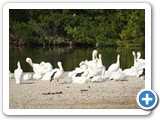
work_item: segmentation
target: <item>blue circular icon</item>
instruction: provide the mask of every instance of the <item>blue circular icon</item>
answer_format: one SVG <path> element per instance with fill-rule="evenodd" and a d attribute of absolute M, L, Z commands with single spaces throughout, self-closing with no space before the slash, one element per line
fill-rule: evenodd
<path fill-rule="evenodd" d="M 149 110 L 156 106 L 157 102 L 157 94 L 152 90 L 144 90 L 146 89 L 142 90 L 138 93 L 137 98 L 137 102 L 138 104 L 142 109 Z"/>

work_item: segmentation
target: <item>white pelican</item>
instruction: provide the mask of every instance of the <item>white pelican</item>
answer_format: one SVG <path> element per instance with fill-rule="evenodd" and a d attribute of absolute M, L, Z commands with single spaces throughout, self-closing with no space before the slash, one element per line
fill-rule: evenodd
<path fill-rule="evenodd" d="M 137 76 L 138 72 L 137 74 L 137 69 L 133 66 L 130 68 L 124 69 L 123 72 L 126 76 Z"/>
<path fill-rule="evenodd" d="M 90 66 L 97 61 L 97 57 L 98 51 L 97 50 L 93 50 L 92 55 L 92 60 L 89 61 L 87 60 L 80 62 L 79 66 L 81 67 L 81 65 L 85 63 L 86 64 Z"/>
<path fill-rule="evenodd" d="M 99 54 L 99 58 L 97 60 L 97 67 L 99 68 L 104 67 L 102 61 L 102 56 L 103 55 Z"/>
<path fill-rule="evenodd" d="M 79 63 L 80 69 L 84 64 L 85 66 L 88 62 L 88 60 L 86 60 Z"/>
<path fill-rule="evenodd" d="M 53 79 L 56 83 L 57 82 L 59 81 L 59 79 L 63 73 L 64 71 L 62 65 L 61 61 L 60 63 L 59 61 L 57 64 L 59 68 L 60 69 L 56 69 L 58 70 L 56 71 L 52 74 L 50 82 L 52 82 Z"/>
<path fill-rule="evenodd" d="M 79 69 L 79 67 L 74 68 L 76 69 L 68 73 L 68 77 L 70 78 L 75 77 L 78 73 L 78 75 L 83 73 L 84 71 L 82 67 L 82 65 Z"/>
<path fill-rule="evenodd" d="M 44 74 L 51 71 L 52 70 L 52 66 L 51 63 L 47 62 L 42 62 L 40 63 L 41 69 L 41 73 Z"/>
<path fill-rule="evenodd" d="M 23 80 L 31 80 L 32 78 L 32 74 L 30 73 L 28 73 L 23 76 Z"/>
<path fill-rule="evenodd" d="M 33 69 L 33 70 L 35 73 L 39 73 L 40 66 L 41 65 L 37 63 L 33 63 L 31 58 L 28 58 L 27 56 L 26 60 L 27 64 L 28 62 L 29 64 Z"/>
<path fill-rule="evenodd" d="M 93 82 L 102 82 L 106 81 L 107 78 L 104 71 L 103 73 L 102 71 L 101 75 L 92 76 L 94 77 L 90 80 Z"/>
<path fill-rule="evenodd" d="M 38 73 L 34 73 L 33 75 L 33 79 L 36 79 L 37 80 L 42 78 L 42 74 Z"/>
<path fill-rule="evenodd" d="M 93 61 L 92 65 L 90 65 L 86 64 L 88 68 L 87 71 L 88 69 L 88 74 L 89 78 L 91 78 L 95 76 L 104 74 L 105 72 L 105 67 L 103 65 L 99 66 L 96 65 L 98 65 L 96 61 L 96 63 L 94 62 Z"/>
<path fill-rule="evenodd" d="M 95 76 L 95 75 L 98 75 L 97 63 L 94 62 L 92 62 L 92 64 L 86 64 L 88 66 L 88 72 L 89 72 L 89 75 L 91 77 Z M 90 62 L 91 63 L 91 62 Z"/>
<path fill-rule="evenodd" d="M 121 80 L 126 80 L 126 75 L 123 73 L 121 67 L 117 72 L 113 72 L 110 78 L 108 79 L 113 80 L 118 80 L 116 81 Z"/>
<path fill-rule="evenodd" d="M 133 76 L 131 77 L 135 76 L 133 77 L 139 77 L 143 72 L 143 68 L 141 69 L 136 69 L 133 65 L 131 68 L 125 69 L 124 68 L 123 73 L 127 76 Z M 144 69 L 145 69 L 145 68 L 144 67 Z"/>
<path fill-rule="evenodd" d="M 27 56 L 26 61 L 26 62 L 30 64 L 30 65 L 33 69 L 33 70 L 37 75 L 37 73 L 40 74 L 46 74 L 44 73 L 48 72 L 52 70 L 52 65 L 51 64 L 47 62 L 48 63 L 42 62 L 40 64 L 36 63 L 33 63 L 30 57 L 29 59 Z"/>
<path fill-rule="evenodd" d="M 103 55 L 99 54 L 99 58 L 98 58 L 93 62 L 92 66 L 88 66 L 86 65 L 88 69 L 86 70 L 88 70 L 88 74 L 86 78 L 83 79 L 93 78 L 90 80 L 93 82 L 101 82 L 106 80 L 105 75 L 105 67 L 102 63 L 102 56 Z"/>
<path fill-rule="evenodd" d="M 132 51 L 132 53 L 134 61 L 134 66 L 136 64 L 137 60 L 136 55 L 134 51 Z"/>
<path fill-rule="evenodd" d="M 139 60 L 143 62 L 145 62 L 145 60 L 141 58 L 141 53 L 139 52 L 137 52 L 137 61 L 139 61 Z"/>
<path fill-rule="evenodd" d="M 23 70 L 21 68 L 19 60 L 17 64 L 18 68 L 14 71 L 15 78 L 16 80 L 16 84 L 20 84 L 22 80 L 22 76 Z"/>
<path fill-rule="evenodd" d="M 85 76 L 82 76 L 78 77 L 73 77 L 72 79 L 72 83 L 74 83 L 81 84 L 86 83 L 87 79 L 89 79 Z"/>
<path fill-rule="evenodd" d="M 82 72 L 72 76 L 71 79 L 73 84 L 74 83 L 81 84 L 86 83 L 86 82 L 88 79 L 88 73 L 87 66 L 83 65 L 83 69 L 82 67 L 83 71 Z"/>
<path fill-rule="evenodd" d="M 92 55 L 92 61 L 95 61 L 97 58 L 98 51 L 97 50 L 93 50 Z"/>
<path fill-rule="evenodd" d="M 93 68 L 92 69 L 91 67 L 92 71 L 90 75 L 90 77 L 93 77 L 91 81 L 100 81 L 98 82 L 103 81 L 104 78 L 105 80 L 105 67 L 102 63 L 102 56 L 103 55 L 99 54 L 99 59 L 98 57 L 97 62 Z"/>
<path fill-rule="evenodd" d="M 101 75 L 97 75 L 92 78 L 91 81 L 94 82 L 103 82 L 110 78 L 111 77 L 113 73 L 114 73 L 116 72 L 105 71 L 104 72 L 103 71 Z"/>
<path fill-rule="evenodd" d="M 92 78 L 92 77 L 100 75 L 101 76 L 103 74 L 105 74 L 105 67 L 102 63 L 102 56 L 103 55 L 99 54 L 99 58 L 94 58 L 94 60 L 91 60 L 93 61 L 88 64 L 87 62 L 86 64 L 88 67 L 88 72 L 89 72 L 88 76 Z"/>
<path fill-rule="evenodd" d="M 93 50 L 92 55 L 92 60 L 88 61 L 87 60 L 83 61 L 78 65 L 80 66 L 78 69 L 78 67 L 74 70 L 70 72 L 69 71 L 68 77 L 70 77 L 71 78 L 73 83 L 85 83 L 89 78 L 93 78 L 95 76 L 101 75 L 100 76 L 105 73 L 105 66 L 103 66 L 102 61 L 102 56 L 103 55 L 99 54 L 99 58 L 97 58 L 97 52 L 98 54 L 97 50 Z"/>
<path fill-rule="evenodd" d="M 110 68 L 109 66 L 108 71 L 113 72 L 115 72 L 119 70 L 120 66 L 120 61 L 119 63 L 120 55 L 118 53 L 117 58 L 117 62 L 112 64 L 111 66 L 110 64 Z"/>
<path fill-rule="evenodd" d="M 74 69 L 76 70 L 74 70 L 70 72 L 69 72 L 68 76 L 69 78 L 73 78 L 74 77 L 78 74 L 78 76 L 84 73 L 84 71 L 83 66 L 87 67 L 87 71 L 90 73 L 88 73 L 91 77 L 97 74 L 97 60 L 98 62 L 97 56 L 97 52 L 98 54 L 97 50 L 93 50 L 92 55 L 92 60 L 89 61 L 87 60 L 80 62 L 79 66 L 81 66 Z"/>
<path fill-rule="evenodd" d="M 46 73 L 45 73 L 41 79 L 41 80 L 45 80 L 43 81 L 47 80 L 49 80 L 47 81 L 51 80 L 51 76 L 54 75 L 52 74 L 56 72 L 60 69 L 56 68 L 51 71 Z"/>
<path fill-rule="evenodd" d="M 103 77 L 105 73 L 105 69 L 106 69 L 102 62 L 102 55 L 100 53 L 99 56 L 97 64 L 97 68 L 99 73 L 98 74 L 102 75 Z"/>
<path fill-rule="evenodd" d="M 138 51 L 137 54 L 137 58 L 135 53 L 133 50 L 132 53 L 134 61 L 134 65 L 130 68 L 125 69 L 124 68 L 123 73 L 125 73 L 126 76 L 134 76 L 139 77 L 139 75 L 144 71 L 142 69 L 144 68 L 144 64 L 143 66 L 140 61 L 139 60 L 139 59 L 141 55 Z"/>
<path fill-rule="evenodd" d="M 85 61 L 85 63 L 89 66 L 93 66 L 91 65 L 97 62 L 97 57 L 98 51 L 97 50 L 93 50 L 92 55 L 92 60 L 89 61 Z"/>
<path fill-rule="evenodd" d="M 141 69 L 145 68 L 145 60 L 140 58 L 141 57 L 141 53 L 139 52 L 137 52 L 137 60 L 135 61 L 137 61 L 134 65 L 135 68 L 137 69 Z"/>
<path fill-rule="evenodd" d="M 112 75 L 113 72 L 107 71 L 105 71 L 104 77 L 107 79 L 109 79 Z"/>

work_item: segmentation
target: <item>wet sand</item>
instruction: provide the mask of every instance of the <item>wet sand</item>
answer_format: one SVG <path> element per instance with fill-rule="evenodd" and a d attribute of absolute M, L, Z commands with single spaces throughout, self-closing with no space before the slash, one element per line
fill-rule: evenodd
<path fill-rule="evenodd" d="M 136 96 L 137 94 L 140 90 L 145 88 L 145 81 L 135 77 L 127 77 L 127 81 L 122 81 L 108 80 L 104 82 L 98 83 L 94 83 L 90 82 L 83 84 L 70 83 L 70 79 L 67 77 L 68 73 L 69 72 L 65 72 L 59 82 L 60 83 L 53 83 L 55 82 L 50 83 L 49 81 L 33 80 L 26 81 L 22 80 L 22 84 L 19 85 L 15 84 L 15 79 L 10 79 L 9 84 L 9 108 L 12 109 L 132 109 L 139 108 L 138 104 L 136 102 Z"/>

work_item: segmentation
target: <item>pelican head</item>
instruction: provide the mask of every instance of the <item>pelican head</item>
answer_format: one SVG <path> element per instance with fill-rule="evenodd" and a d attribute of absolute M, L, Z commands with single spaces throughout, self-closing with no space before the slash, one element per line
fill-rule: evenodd
<path fill-rule="evenodd" d="M 139 52 L 137 52 L 137 58 L 138 60 L 141 56 L 141 53 Z"/>
<path fill-rule="evenodd" d="M 33 68 L 33 64 L 31 58 L 27 57 L 26 60 L 27 64 L 28 62 Z"/>
<path fill-rule="evenodd" d="M 31 59 L 27 57 L 26 60 L 27 63 L 31 62 Z"/>
<path fill-rule="evenodd" d="M 65 71 L 64 70 L 62 66 L 62 64 L 59 60 L 57 63 L 61 71 Z"/>
<path fill-rule="evenodd" d="M 135 56 L 135 52 L 133 51 L 132 50 L 132 55 Z"/>
<path fill-rule="evenodd" d="M 100 55 L 99 53 L 99 59 L 103 58 L 102 57 L 101 53 Z"/>
<path fill-rule="evenodd" d="M 45 62 L 42 61 L 40 64 L 40 66 L 43 66 L 41 67 L 45 66 Z"/>
<path fill-rule="evenodd" d="M 57 64 L 59 65 L 57 66 L 62 66 L 62 64 L 59 60 Z"/>
<path fill-rule="evenodd" d="M 121 58 L 120 57 L 119 53 L 117 56 L 117 59 Z"/>
<path fill-rule="evenodd" d="M 83 61 L 79 63 L 79 65 L 80 67 L 84 65 L 85 65 L 85 61 Z"/>
<path fill-rule="evenodd" d="M 18 68 L 21 68 L 20 63 L 18 60 L 17 64 Z"/>
<path fill-rule="evenodd" d="M 95 60 L 97 57 L 98 51 L 97 50 L 93 50 L 92 55 L 92 60 Z"/>

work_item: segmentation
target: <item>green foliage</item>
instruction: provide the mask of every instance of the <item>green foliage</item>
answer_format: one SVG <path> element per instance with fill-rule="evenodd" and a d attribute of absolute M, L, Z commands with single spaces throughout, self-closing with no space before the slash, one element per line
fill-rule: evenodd
<path fill-rule="evenodd" d="M 124 44 L 125 42 L 127 46 L 143 46 L 144 44 L 145 38 L 144 40 L 145 32 L 145 17 L 144 10 L 138 10 L 140 11 L 135 10 L 131 10 L 133 11 L 129 13 L 131 14 L 127 14 L 127 18 L 128 18 L 126 26 L 123 27 L 125 28 L 121 31 L 120 36 L 121 41 L 124 46 Z M 116 41 L 119 43 L 120 43 L 120 41 Z"/>
<path fill-rule="evenodd" d="M 61 9 L 57 10 L 29 9 L 24 10 L 22 9 L 10 9 L 10 29 L 9 27 L 10 33 L 10 45 L 52 45 L 59 44 L 68 43 L 91 44 L 98 46 L 126 46 L 124 47 L 133 46 L 143 46 L 145 42 L 145 11 L 136 9 L 137 10 L 122 10 L 124 9 L 119 10 L 113 9 L 115 10 L 109 9 L 82 9 L 84 10 L 76 9 Z"/>

